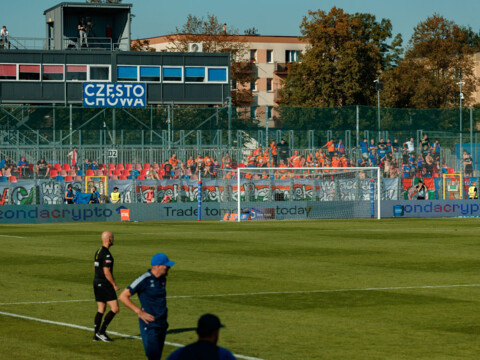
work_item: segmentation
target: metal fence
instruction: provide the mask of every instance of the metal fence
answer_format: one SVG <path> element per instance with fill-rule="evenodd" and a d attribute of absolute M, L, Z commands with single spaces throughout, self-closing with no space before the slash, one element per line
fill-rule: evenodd
<path fill-rule="evenodd" d="M 316 150 L 331 139 L 342 139 L 352 161 L 359 157 L 358 144 L 364 139 L 396 139 L 402 144 L 412 137 L 417 145 L 426 133 L 431 140 L 439 139 L 442 149 L 442 161 L 447 161 L 448 167 L 462 168 L 461 152 L 465 150 L 472 154 L 475 171 L 479 166 L 479 136 L 480 110 L 473 108 L 462 109 L 463 123 L 460 128 L 459 109 L 433 109 L 429 110 L 395 109 L 380 109 L 380 123 L 378 123 L 378 109 L 374 107 L 356 106 L 333 108 L 309 108 L 279 107 L 272 110 L 272 122 L 251 118 L 256 112 L 247 107 L 181 107 L 172 105 L 152 106 L 145 109 L 90 109 L 71 106 L 0 106 L 0 159 L 8 156 L 15 162 L 25 155 L 28 162 L 34 163 L 43 157 L 50 163 L 67 163 L 67 153 L 76 145 L 82 157 L 105 163 L 158 163 L 166 161 L 174 151 L 184 162 L 189 156 L 206 155 L 219 159 L 228 152 L 235 161 L 242 161 L 250 150 L 260 145 L 267 147 L 271 141 L 285 139 L 291 153 L 296 150 L 305 155 Z M 117 157 L 109 157 L 109 150 L 116 150 Z M 276 127 L 268 127 L 273 123 Z"/>

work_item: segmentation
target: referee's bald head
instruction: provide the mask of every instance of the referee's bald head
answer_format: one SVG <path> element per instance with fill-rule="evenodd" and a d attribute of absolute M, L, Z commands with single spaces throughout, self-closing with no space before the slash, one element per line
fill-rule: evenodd
<path fill-rule="evenodd" d="M 108 231 L 104 231 L 101 236 L 103 245 L 104 246 L 108 248 L 109 246 L 113 245 L 114 237 L 112 232 Z"/>

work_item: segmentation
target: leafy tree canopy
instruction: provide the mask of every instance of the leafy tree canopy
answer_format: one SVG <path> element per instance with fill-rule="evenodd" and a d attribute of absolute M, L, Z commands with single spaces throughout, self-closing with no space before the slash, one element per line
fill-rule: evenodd
<path fill-rule="evenodd" d="M 305 53 L 300 58 L 300 62 L 291 65 L 282 96 L 286 105 L 325 107 L 331 106 L 366 105 L 375 104 L 376 96 L 374 81 L 381 72 L 394 66 L 402 54 L 402 39 L 400 35 L 396 36 L 389 42 L 392 37 L 392 26 L 390 20 L 384 19 L 378 22 L 374 15 L 361 13 L 349 14 L 338 8 L 334 7 L 328 13 L 322 10 L 311 11 L 304 17 L 300 27 L 303 37 L 310 44 Z"/>
<path fill-rule="evenodd" d="M 384 105 L 388 107 L 413 108 L 440 108 L 458 106 L 459 102 L 459 89 L 458 82 L 463 81 L 462 91 L 464 95 L 465 104 L 468 104 L 478 83 L 474 75 L 474 65 L 472 56 L 478 45 L 478 35 L 468 28 L 463 28 L 439 15 L 435 14 L 417 25 L 411 38 L 404 59 L 400 61 L 399 66 L 386 72 L 383 76 L 385 84 Z"/>

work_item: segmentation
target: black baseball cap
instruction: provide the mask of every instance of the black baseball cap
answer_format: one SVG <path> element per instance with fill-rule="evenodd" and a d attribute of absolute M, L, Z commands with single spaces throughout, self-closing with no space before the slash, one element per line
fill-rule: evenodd
<path fill-rule="evenodd" d="M 225 328 L 225 325 L 221 324 L 220 320 L 216 315 L 210 314 L 204 314 L 199 318 L 197 326 L 197 330 L 200 331 L 207 333 L 211 333 L 221 328 Z"/>

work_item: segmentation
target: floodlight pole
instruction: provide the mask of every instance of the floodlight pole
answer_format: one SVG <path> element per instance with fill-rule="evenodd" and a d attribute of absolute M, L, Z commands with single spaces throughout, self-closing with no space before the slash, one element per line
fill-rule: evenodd
<path fill-rule="evenodd" d="M 460 115 L 459 113 L 460 127 L 460 139 L 459 156 L 461 160 L 462 158 L 462 145 L 463 141 L 462 134 L 462 130 L 463 126 L 462 121 L 463 123 L 462 112 L 463 99 L 462 86 L 466 83 L 461 80 L 456 84 L 460 86 L 460 91 L 459 96 L 460 100 L 459 105 Z"/>
<path fill-rule="evenodd" d="M 374 80 L 374 83 L 376 83 L 377 93 L 377 106 L 378 128 L 378 139 L 380 139 L 381 124 L 380 105 L 380 91 L 381 89 L 379 77 L 378 76 L 376 80 Z"/>

